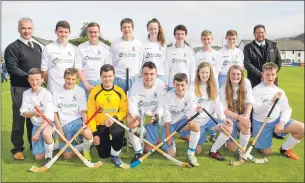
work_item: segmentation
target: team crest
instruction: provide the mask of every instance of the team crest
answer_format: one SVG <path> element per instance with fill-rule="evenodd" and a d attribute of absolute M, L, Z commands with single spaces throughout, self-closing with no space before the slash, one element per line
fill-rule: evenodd
<path fill-rule="evenodd" d="M 38 107 L 43 107 L 44 106 L 41 100 L 40 102 L 40 106 Z"/>
<path fill-rule="evenodd" d="M 133 45 L 132 50 L 133 51 L 135 51 L 135 47 Z"/>
<path fill-rule="evenodd" d="M 156 91 L 153 95 L 153 98 L 157 98 L 157 94 Z"/>
<path fill-rule="evenodd" d="M 72 101 L 76 101 L 77 99 L 76 98 L 76 94 L 75 96 L 74 94 L 73 99 Z"/>
<path fill-rule="evenodd" d="M 68 51 L 68 56 L 72 57 L 71 56 L 73 55 L 69 52 L 71 51 Z"/>
<path fill-rule="evenodd" d="M 99 49 L 97 53 L 99 54 L 97 55 L 101 55 L 101 51 Z"/>

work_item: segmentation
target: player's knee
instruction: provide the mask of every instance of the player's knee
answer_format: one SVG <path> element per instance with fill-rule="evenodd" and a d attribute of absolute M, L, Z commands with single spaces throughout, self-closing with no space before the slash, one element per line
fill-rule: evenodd
<path fill-rule="evenodd" d="M 200 132 L 200 127 L 198 123 L 193 121 L 190 123 L 190 127 L 192 131 L 196 132 Z"/>
<path fill-rule="evenodd" d="M 228 132 L 230 134 L 231 134 L 233 130 L 232 126 L 224 125 L 223 126 L 224 130 Z"/>
<path fill-rule="evenodd" d="M 261 150 L 261 151 L 264 155 L 268 156 L 272 154 L 272 149 L 270 147 L 269 149 Z"/>
<path fill-rule="evenodd" d="M 244 135 L 250 135 L 250 128 L 241 127 L 240 130 L 240 132 Z"/>
<path fill-rule="evenodd" d="M 53 133 L 52 134 L 52 130 L 50 129 L 45 129 L 42 134 L 44 138 L 44 139 L 49 138 L 51 138 Z"/>
<path fill-rule="evenodd" d="M 68 153 L 63 153 L 63 156 L 65 160 L 70 159 L 73 157 L 73 153 L 71 152 L 66 152 Z"/>
<path fill-rule="evenodd" d="M 45 156 L 43 152 L 42 154 L 35 155 L 34 157 L 36 161 L 38 161 L 43 160 Z"/>
<path fill-rule="evenodd" d="M 299 131 L 300 131 L 299 134 L 303 139 L 304 135 L 304 124 L 303 122 L 300 126 Z"/>
<path fill-rule="evenodd" d="M 201 146 L 197 146 L 195 150 L 196 155 L 197 154 L 201 154 L 202 152 L 202 147 Z"/>
<path fill-rule="evenodd" d="M 82 133 L 83 137 L 88 140 L 92 139 L 93 135 L 90 129 L 86 128 Z"/>

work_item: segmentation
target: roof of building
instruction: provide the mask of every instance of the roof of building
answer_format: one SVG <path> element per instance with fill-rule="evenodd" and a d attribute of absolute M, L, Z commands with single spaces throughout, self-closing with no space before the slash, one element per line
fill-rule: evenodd
<path fill-rule="evenodd" d="M 54 42 L 52 40 L 48 40 L 44 39 L 34 36 L 31 37 L 40 43 L 45 46 L 51 43 L 52 42 Z"/>

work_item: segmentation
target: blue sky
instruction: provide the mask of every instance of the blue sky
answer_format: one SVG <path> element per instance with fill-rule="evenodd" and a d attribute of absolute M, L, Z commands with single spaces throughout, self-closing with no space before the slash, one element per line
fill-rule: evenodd
<path fill-rule="evenodd" d="M 89 2 L 81 1 L 69 1 L 63 2 L 57 1 L 24 1 L 26 2 L 18 1 L 2 1 L 2 11 L 1 42 L 3 51 L 8 44 L 18 38 L 17 23 L 21 17 L 27 16 L 33 19 L 35 28 L 34 35 L 45 39 L 56 40 L 54 29 L 58 20 L 66 20 L 71 24 L 72 32 L 70 38 L 76 38 L 84 21 L 90 22 L 94 21 L 100 24 L 102 31 L 103 37 L 111 41 L 121 36 L 120 27 L 119 23 L 123 18 L 128 17 L 133 18 L 135 25 L 135 29 L 134 36 L 140 40 L 144 40 L 147 36 L 146 25 L 147 21 L 153 18 L 157 18 L 161 23 L 164 29 L 167 42 L 174 41 L 173 32 L 174 27 L 179 24 L 184 24 L 188 29 L 188 42 L 192 41 L 192 47 L 200 46 L 200 35 L 203 30 L 207 29 L 212 31 L 214 36 L 214 45 L 222 45 L 222 35 L 229 29 L 235 29 L 239 33 L 238 42 L 242 39 L 253 39 L 253 27 L 257 24 L 263 24 L 266 26 L 267 38 L 272 39 L 280 37 L 291 36 L 299 34 L 304 32 L 304 1 L 242 1 L 193 1 L 189 2 L 183 1 L 159 1 L 155 2 L 151 1 L 93 1 Z"/>

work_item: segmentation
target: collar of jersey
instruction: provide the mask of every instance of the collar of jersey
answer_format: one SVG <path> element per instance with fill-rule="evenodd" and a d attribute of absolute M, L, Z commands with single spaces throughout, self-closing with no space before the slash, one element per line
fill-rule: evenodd
<path fill-rule="evenodd" d="M 101 86 L 102 90 L 109 91 L 113 90 L 114 88 L 114 83 L 112 87 L 113 88 L 107 89 L 105 89 L 101 83 Z"/>

